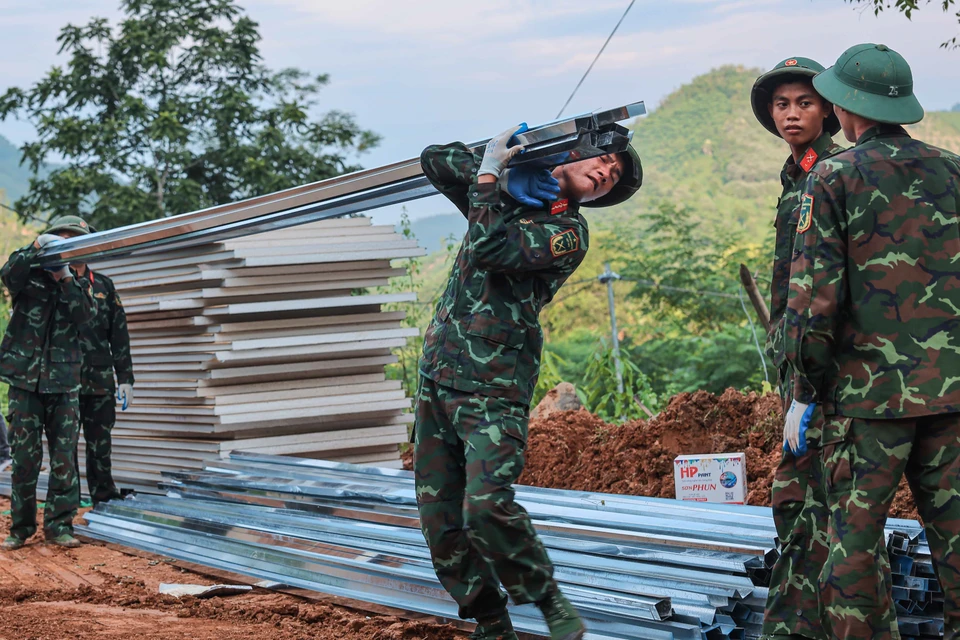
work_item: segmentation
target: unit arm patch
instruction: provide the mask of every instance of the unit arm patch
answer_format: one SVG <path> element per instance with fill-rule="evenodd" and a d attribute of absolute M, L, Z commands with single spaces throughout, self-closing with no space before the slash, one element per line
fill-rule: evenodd
<path fill-rule="evenodd" d="M 579 238 L 573 229 L 569 229 L 554 235 L 550 238 L 550 249 L 553 257 L 557 257 L 577 251 L 579 248 Z"/>

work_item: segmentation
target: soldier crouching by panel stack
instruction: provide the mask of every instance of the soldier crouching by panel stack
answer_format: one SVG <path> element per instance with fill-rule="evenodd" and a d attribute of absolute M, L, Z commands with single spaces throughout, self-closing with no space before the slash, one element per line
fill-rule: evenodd
<path fill-rule="evenodd" d="M 13 314 L 0 347 L 0 379 L 8 384 L 11 421 L 11 445 L 13 452 L 11 505 L 12 521 L 10 533 L 0 547 L 8 551 L 20 548 L 36 531 L 36 488 L 42 462 L 42 435 L 46 434 L 50 457 L 50 470 L 43 524 L 46 539 L 60 546 L 75 547 L 81 543 L 73 536 L 73 522 L 79 503 L 79 485 L 75 461 L 78 438 L 81 355 L 78 327 L 94 319 L 96 308 L 88 280 L 76 278 L 66 265 L 48 268 L 33 268 L 31 263 L 41 248 L 52 241 L 89 233 L 88 225 L 76 216 L 65 216 L 53 221 L 50 228 L 32 244 L 13 253 L 0 272 L 0 276 L 13 301 Z"/>
<path fill-rule="evenodd" d="M 122 497 L 113 479 L 111 459 L 111 434 L 116 418 L 115 395 L 125 411 L 133 399 L 134 377 L 126 317 L 120 298 L 111 279 L 80 262 L 72 265 L 77 278 L 88 279 L 97 307 L 97 314 L 94 320 L 80 326 L 80 342 L 83 358 L 79 401 L 81 422 L 86 446 L 86 475 L 89 494 L 94 505 Z"/>
<path fill-rule="evenodd" d="M 543 612 L 553 640 L 582 639 L 585 628 L 577 612 L 557 587 L 549 558 L 524 509 L 515 502 L 512 486 L 523 470 L 530 400 L 538 377 L 542 341 L 539 312 L 584 259 L 588 246 L 587 225 L 579 210 L 581 206 L 603 207 L 623 202 L 639 189 L 642 179 L 640 160 L 634 149 L 548 169 L 504 168 L 521 146 L 510 146 L 511 137 L 521 129 L 513 128 L 491 140 L 481 156 L 460 143 L 428 147 L 420 157 L 426 178 L 468 218 L 468 228 L 445 291 L 425 336 L 414 422 L 416 491 L 422 527 L 440 582 L 459 604 L 459 616 L 479 621 L 473 639 L 516 640 L 501 584 L 516 604 L 535 603 Z"/>

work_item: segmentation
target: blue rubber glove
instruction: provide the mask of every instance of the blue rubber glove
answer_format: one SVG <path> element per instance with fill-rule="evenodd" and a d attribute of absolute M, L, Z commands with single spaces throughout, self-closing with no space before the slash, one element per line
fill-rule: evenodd
<path fill-rule="evenodd" d="M 549 202 L 555 201 L 559 196 L 560 190 L 558 181 L 553 177 L 549 169 L 544 168 L 538 169 L 521 165 L 505 171 L 500 179 L 502 188 L 512 197 L 520 203 L 531 207 L 542 208 Z"/>
<path fill-rule="evenodd" d="M 809 427 L 816 406 L 815 402 L 808 405 L 794 400 L 789 408 L 785 422 L 783 451 L 789 451 L 796 456 L 804 455 L 807 451 L 806 433 Z"/>

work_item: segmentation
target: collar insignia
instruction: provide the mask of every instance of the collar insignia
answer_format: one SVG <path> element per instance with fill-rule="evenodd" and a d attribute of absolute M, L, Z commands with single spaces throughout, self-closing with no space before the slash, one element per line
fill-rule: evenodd
<path fill-rule="evenodd" d="M 819 157 L 815 150 L 811 147 L 806 153 L 802 159 L 799 164 L 802 169 L 806 172 L 809 172 L 816 163 Z"/>

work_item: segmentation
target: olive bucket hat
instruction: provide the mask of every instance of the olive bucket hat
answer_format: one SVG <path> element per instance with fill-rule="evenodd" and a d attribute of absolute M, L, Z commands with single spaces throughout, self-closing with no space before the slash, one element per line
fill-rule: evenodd
<path fill-rule="evenodd" d="M 592 201 L 581 203 L 582 207 L 598 208 L 611 206 L 622 203 L 632 197 L 642 187 L 643 174 L 641 162 L 638 154 L 632 145 L 628 145 L 625 151 L 618 153 L 624 164 L 623 172 L 620 179 L 608 194 Z"/>
<path fill-rule="evenodd" d="M 792 57 L 784 60 L 779 63 L 771 70 L 758 77 L 753 86 L 751 93 L 751 102 L 754 114 L 760 123 L 770 132 L 777 136 L 782 138 L 770 113 L 769 106 L 772 101 L 772 92 L 778 86 L 788 82 L 800 80 L 811 81 L 818 74 L 824 70 L 824 66 L 812 59 L 803 57 Z M 824 128 L 831 136 L 840 131 L 841 125 L 831 107 L 829 117 L 825 119 Z M 826 100 L 830 99 L 820 93 Z"/>
<path fill-rule="evenodd" d="M 66 231 L 74 233 L 78 235 L 87 235 L 92 231 L 89 225 L 79 216 L 65 215 L 54 219 L 44 233 L 49 234 L 56 234 L 59 232 Z"/>
<path fill-rule="evenodd" d="M 849 112 L 880 123 L 893 124 L 911 124 L 921 121 L 925 112 L 913 92 L 913 81 L 911 69 L 903 57 L 885 45 L 866 43 L 851 47 L 841 55 L 836 64 L 814 77 L 814 87 L 825 98 Z"/>

